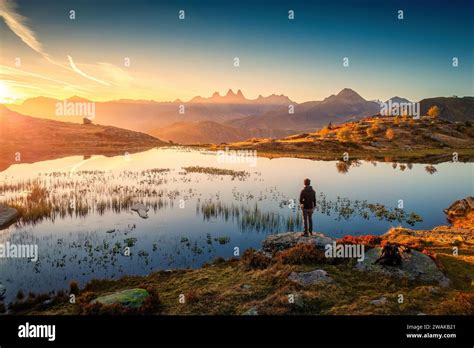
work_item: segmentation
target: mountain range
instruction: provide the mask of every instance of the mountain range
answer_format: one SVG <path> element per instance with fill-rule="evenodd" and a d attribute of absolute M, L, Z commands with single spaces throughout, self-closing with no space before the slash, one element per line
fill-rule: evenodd
<path fill-rule="evenodd" d="M 209 97 L 196 96 L 185 103 L 178 99 L 172 102 L 161 102 L 142 100 L 128 100 L 124 99 L 104 102 L 95 102 L 95 116 L 93 123 L 117 127 L 147 133 L 169 141 L 186 144 L 195 143 L 219 143 L 243 140 L 254 137 L 280 137 L 299 132 L 309 132 L 323 127 L 330 123 L 335 124 L 357 120 L 380 113 L 380 102 L 367 100 L 351 89 L 347 88 L 322 100 L 297 103 L 286 96 L 273 94 L 266 97 L 260 96 L 255 99 L 247 99 L 240 90 L 234 91 L 230 88 L 224 96 L 217 92 Z M 472 120 L 474 112 L 474 97 L 457 98 L 453 97 L 443 98 L 428 98 L 420 101 L 422 115 L 426 113 L 430 106 L 436 105 L 440 107 L 441 117 L 454 121 Z M 21 105 L 7 105 L 11 110 L 30 116 L 65 122 L 83 123 L 83 116 L 57 116 L 56 105 L 64 101 L 51 98 L 38 97 L 25 100 Z M 88 100 L 76 96 L 68 99 L 69 102 L 82 103 Z M 410 102 L 398 96 L 388 99 L 394 102 Z"/>

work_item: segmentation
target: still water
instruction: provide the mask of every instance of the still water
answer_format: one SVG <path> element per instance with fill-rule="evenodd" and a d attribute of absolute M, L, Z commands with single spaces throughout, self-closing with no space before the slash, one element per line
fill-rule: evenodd
<path fill-rule="evenodd" d="M 260 158 L 242 163 L 228 163 L 214 153 L 184 148 L 160 148 L 132 155 L 112 157 L 96 156 L 86 159 L 78 156 L 28 164 L 14 165 L 0 173 L 0 202 L 23 202 L 38 187 L 51 208 L 45 216 L 36 216 L 0 231 L 0 243 L 32 244 L 38 246 L 39 259 L 36 263 L 25 259 L 0 258 L 0 281 L 7 289 L 6 302 L 13 300 L 18 290 L 38 293 L 67 288 L 70 281 L 75 280 L 81 285 L 93 278 L 117 278 L 124 275 L 141 275 L 160 269 L 196 267 L 219 256 L 232 257 L 237 247 L 241 253 L 249 247 L 258 248 L 267 234 L 301 230 L 300 213 L 296 204 L 304 177 L 310 178 L 317 192 L 318 208 L 313 217 L 315 230 L 334 237 L 346 235 L 382 234 L 393 226 L 426 229 L 447 223 L 442 210 L 456 200 L 473 194 L 473 163 L 443 163 L 427 169 L 425 164 L 400 164 L 361 161 L 346 165 L 333 161 L 316 161 L 287 158 L 274 159 Z M 148 207 L 147 218 L 142 217 L 130 207 L 138 202 Z M 123 252 L 128 247 L 131 254 L 127 257 Z M 187 168 L 198 166 L 206 169 Z"/>

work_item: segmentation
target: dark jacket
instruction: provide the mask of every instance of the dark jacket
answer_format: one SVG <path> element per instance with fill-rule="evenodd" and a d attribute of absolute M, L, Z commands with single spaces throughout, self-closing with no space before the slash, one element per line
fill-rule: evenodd
<path fill-rule="evenodd" d="M 314 209 L 316 206 L 316 193 L 313 189 L 312 186 L 305 186 L 305 188 L 301 191 L 300 196 L 300 204 L 302 204 L 304 209 Z"/>

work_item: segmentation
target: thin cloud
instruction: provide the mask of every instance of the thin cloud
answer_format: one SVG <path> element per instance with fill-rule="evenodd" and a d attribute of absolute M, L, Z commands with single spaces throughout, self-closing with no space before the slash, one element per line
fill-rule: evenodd
<path fill-rule="evenodd" d="M 13 1 L 5 0 L 0 0 L 0 17 L 3 17 L 6 24 L 22 41 L 32 49 L 41 55 L 47 60 L 52 63 L 57 65 L 61 65 L 53 60 L 50 55 L 45 52 L 43 47 L 40 41 L 36 39 L 35 33 L 26 25 L 27 18 L 23 16 L 16 12 L 16 6 Z"/>
<path fill-rule="evenodd" d="M 67 55 L 68 58 L 71 66 L 74 71 L 84 77 L 102 84 L 107 86 L 111 86 L 112 85 L 107 82 L 100 80 L 88 75 L 80 70 L 75 64 L 71 56 Z"/>
<path fill-rule="evenodd" d="M 0 17 L 3 17 L 6 24 L 26 45 L 38 53 L 51 63 L 59 66 L 68 70 L 72 70 L 68 66 L 62 64 L 54 60 L 44 49 L 42 43 L 38 40 L 34 31 L 29 28 L 27 24 L 27 18 L 23 16 L 16 11 L 16 5 L 13 1 L 7 0 L 0 0 Z M 72 57 L 68 55 L 69 62 L 73 71 L 86 78 L 104 85 L 110 86 L 110 84 L 104 81 L 95 78 L 79 70 L 72 59 Z"/>

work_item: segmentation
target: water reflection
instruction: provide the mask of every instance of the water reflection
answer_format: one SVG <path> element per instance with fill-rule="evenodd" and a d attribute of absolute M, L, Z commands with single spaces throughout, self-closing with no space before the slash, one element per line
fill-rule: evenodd
<path fill-rule="evenodd" d="M 21 210 L 22 220 L 0 232 L 0 243 L 7 241 L 39 245 L 39 262 L 33 263 L 19 259 L 0 259 L 0 280 L 7 288 L 7 298 L 13 297 L 18 289 L 40 292 L 66 287 L 71 279 L 83 283 L 92 278 L 117 277 L 126 274 L 146 274 L 153 270 L 180 267 L 197 267 L 217 256 L 232 257 L 235 246 L 243 252 L 248 247 L 259 248 L 265 234 L 301 230 L 301 218 L 297 199 L 304 177 L 311 178 L 317 193 L 317 206 L 314 216 L 315 229 L 335 237 L 351 234 L 356 235 L 385 233 L 392 225 L 426 229 L 446 223 L 442 210 L 455 200 L 473 193 L 472 182 L 473 163 L 446 163 L 437 165 L 437 175 L 428 175 L 423 164 L 399 164 L 394 171 L 391 163 L 358 161 L 330 162 L 283 158 L 272 159 L 258 158 L 257 166 L 218 163 L 215 153 L 176 148 L 152 150 L 131 155 L 129 161 L 120 156 L 110 158 L 95 156 L 75 170 L 70 170 L 85 159 L 81 156 L 32 164 L 14 165 L 0 174 L 0 201 L 15 205 Z M 150 209 L 148 219 L 142 219 L 130 206 L 140 202 Z M 131 256 L 125 256 L 123 249 L 130 246 Z M 397 208 L 400 198 L 404 201 L 405 209 Z"/>

